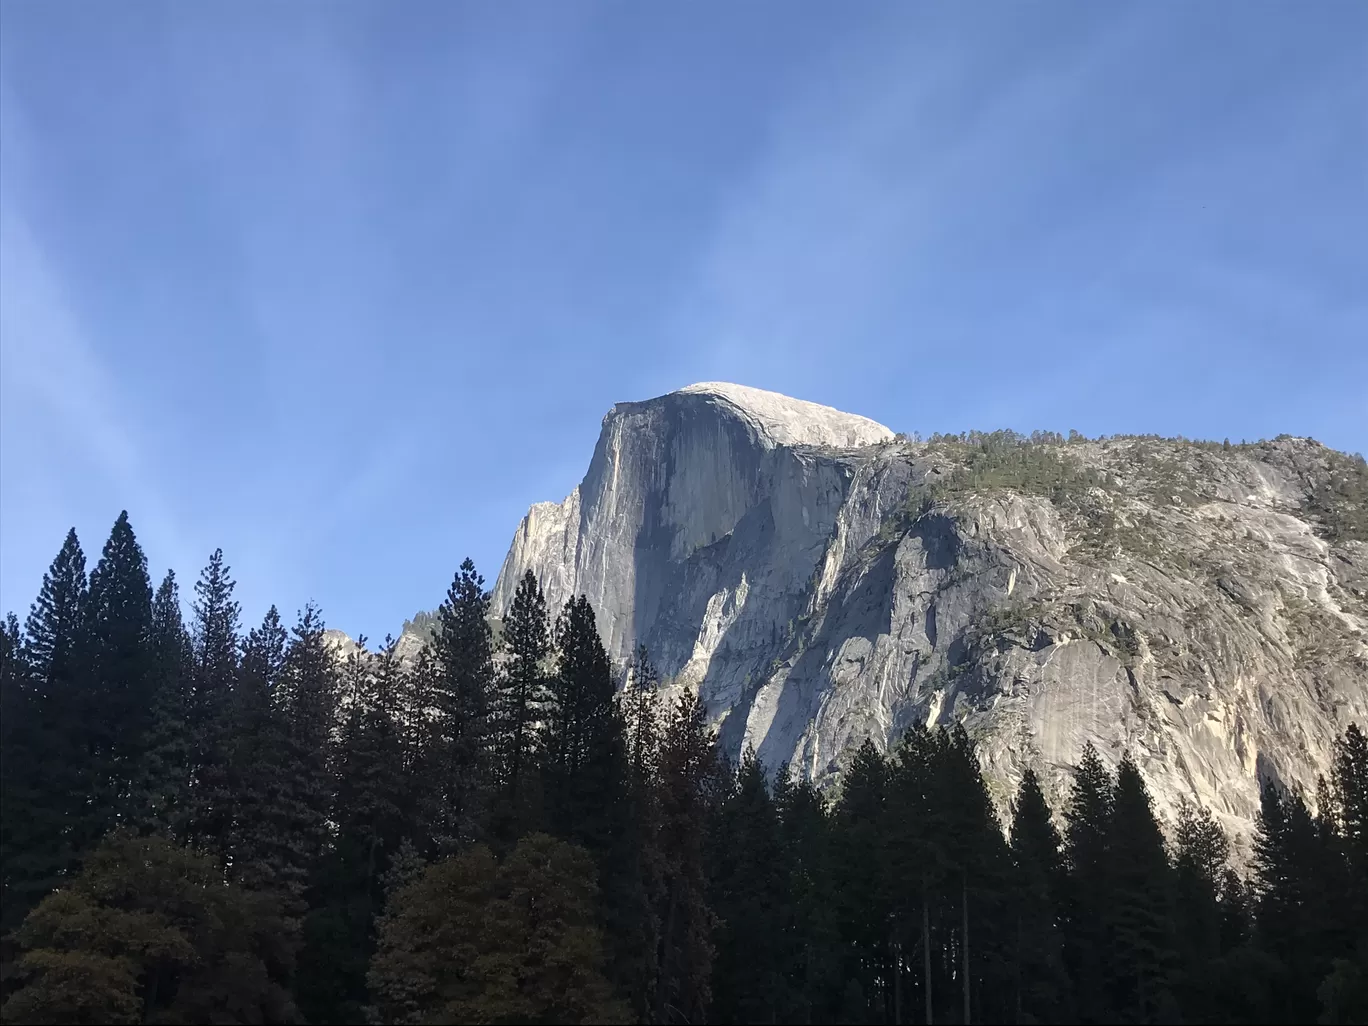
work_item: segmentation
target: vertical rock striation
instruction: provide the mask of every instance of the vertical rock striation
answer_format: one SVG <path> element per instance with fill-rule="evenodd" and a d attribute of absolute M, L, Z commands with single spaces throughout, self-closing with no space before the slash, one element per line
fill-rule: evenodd
<path fill-rule="evenodd" d="M 667 679 L 699 689 L 731 753 L 751 744 L 770 767 L 785 763 L 817 781 L 837 780 L 847 757 L 867 735 L 889 745 L 909 724 L 962 722 L 977 738 L 990 786 L 1002 807 L 1027 764 L 1057 789 L 1089 739 L 1112 764 L 1128 749 L 1145 772 L 1162 813 L 1187 796 L 1212 806 L 1238 834 L 1246 834 L 1257 806 L 1257 780 L 1268 775 L 1309 789 L 1326 766 L 1331 738 L 1350 721 L 1368 722 L 1368 550 L 1363 537 L 1363 463 L 1301 438 L 1231 448 L 1149 437 L 1067 442 L 1053 435 L 1033 442 L 1000 436 L 909 442 L 865 418 L 743 386 L 710 382 L 644 402 L 618 404 L 607 414 L 587 475 L 565 502 L 534 505 L 519 525 L 492 596 L 494 613 L 502 616 L 525 569 L 535 572 L 553 610 L 575 593 L 590 598 L 609 652 L 620 666 L 644 642 Z"/>

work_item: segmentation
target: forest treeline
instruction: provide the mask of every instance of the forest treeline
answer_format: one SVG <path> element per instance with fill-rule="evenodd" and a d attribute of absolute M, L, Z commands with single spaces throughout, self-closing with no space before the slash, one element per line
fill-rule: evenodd
<path fill-rule="evenodd" d="M 698 697 L 686 692 L 665 704 L 647 653 L 639 652 L 620 690 L 584 597 L 550 611 L 532 575 L 521 580 L 496 643 L 484 582 L 467 559 L 437 613 L 432 644 L 402 661 L 393 643 L 340 661 L 311 606 L 288 628 L 274 608 L 244 633 L 229 567 L 216 551 L 194 585 L 185 617 L 173 574 L 154 587 L 126 514 L 120 516 L 91 573 L 74 531 L 67 536 L 23 625 L 11 614 L 0 634 L 4 1021 L 18 1023 L 479 1023 L 1368 1022 L 1368 742 L 1356 726 L 1337 739 L 1332 773 L 1312 797 L 1266 784 L 1249 874 L 1232 864 L 1228 841 L 1209 811 L 1185 806 L 1166 842 L 1136 763 L 1124 757 L 1114 773 L 1087 747 L 1055 816 L 1036 776 L 1026 773 L 1003 831 L 964 730 L 910 729 L 888 753 L 867 741 L 854 756 L 834 797 L 746 755 L 735 765 L 722 758 Z"/>

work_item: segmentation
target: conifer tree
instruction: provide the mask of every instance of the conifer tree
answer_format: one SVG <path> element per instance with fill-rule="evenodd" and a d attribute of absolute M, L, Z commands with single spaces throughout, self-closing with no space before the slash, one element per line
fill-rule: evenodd
<path fill-rule="evenodd" d="M 1104 984 L 1110 969 L 1106 959 L 1107 937 L 1103 923 L 1108 903 L 1107 844 L 1114 801 L 1114 783 L 1090 741 L 1075 771 L 1071 792 L 1065 811 L 1067 826 L 1064 849 L 1068 876 L 1065 928 L 1065 955 L 1075 987 L 1076 1010 L 1082 1021 L 1105 1021 L 1113 1016 Z"/>
<path fill-rule="evenodd" d="M 238 678 L 231 699 L 231 729 L 228 736 L 229 782 L 233 805 L 227 848 L 237 877 L 247 888 L 277 894 L 284 888 L 281 875 L 288 860 L 289 838 L 282 833 L 284 814 L 279 797 L 288 737 L 287 725 L 279 701 L 288 635 L 275 606 L 271 606 L 259 627 L 250 631 L 242 647 Z"/>
<path fill-rule="evenodd" d="M 151 716 L 146 748 L 134 785 L 132 823 L 144 832 L 168 831 L 180 835 L 185 824 L 195 743 L 190 728 L 190 708 L 193 655 L 192 643 L 183 623 L 175 574 L 168 570 L 153 599 L 149 641 L 151 688 Z"/>
<path fill-rule="evenodd" d="M 1171 1022 L 1177 1010 L 1169 984 L 1177 963 L 1171 914 L 1172 884 L 1162 833 L 1152 811 L 1151 801 L 1138 768 L 1128 756 L 1119 765 L 1107 835 L 1108 904 L 1104 910 L 1111 949 L 1109 960 L 1111 1004 L 1133 1022 Z"/>
<path fill-rule="evenodd" d="M 1300 795 L 1284 790 L 1274 781 L 1264 781 L 1254 847 L 1257 940 L 1261 948 L 1277 959 L 1278 977 L 1273 1005 L 1266 1012 L 1276 1022 L 1306 1022 L 1316 1017 L 1318 1006 L 1312 977 L 1318 967 L 1318 925 L 1308 914 L 1318 905 L 1319 838 L 1315 822 Z"/>
<path fill-rule="evenodd" d="M 221 549 L 216 549 L 196 582 L 192 624 L 193 664 L 189 705 L 189 727 L 194 746 L 194 760 L 185 826 L 186 837 L 202 849 L 224 854 L 232 825 L 233 799 L 230 775 L 232 732 L 232 692 L 238 669 L 239 622 L 240 606 L 232 597 L 235 586 Z"/>
<path fill-rule="evenodd" d="M 893 921 L 892 897 L 888 882 L 891 848 L 887 807 L 891 769 L 885 756 L 870 739 L 864 740 L 843 776 L 840 796 L 834 811 L 836 889 L 840 929 L 847 955 L 842 977 L 856 984 L 867 1005 L 859 1010 L 862 1018 L 886 1018 L 885 1003 L 892 1004 L 893 954 L 890 950 Z M 914 876 L 918 904 L 923 906 L 930 885 L 921 871 Z"/>
<path fill-rule="evenodd" d="M 0 809 L 4 811 L 0 818 L 0 944 L 4 944 L 11 929 L 18 924 L 37 898 L 26 887 L 25 870 L 32 871 L 32 864 L 25 865 L 25 861 L 41 850 L 37 804 L 40 798 L 39 783 L 33 772 L 41 752 L 35 750 L 37 705 L 31 672 L 24 655 L 22 637 L 17 619 L 11 612 L 0 629 Z M 0 950 L 0 974 L 11 960 L 10 950 Z"/>
<path fill-rule="evenodd" d="M 332 819 L 336 826 L 335 840 L 315 877 L 315 905 L 307 918 L 297 994 L 309 1021 L 327 1022 L 361 1021 L 367 999 L 364 979 L 374 947 L 374 921 L 384 902 L 388 869 L 416 825 L 401 713 L 407 680 L 392 638 L 375 657 L 361 649 L 350 656 L 345 681 L 351 697 L 337 755 Z"/>
<path fill-rule="evenodd" d="M 465 559 L 461 565 L 438 613 L 434 650 L 438 673 L 436 696 L 442 761 L 443 816 L 437 831 L 445 850 L 453 851 L 483 835 L 490 773 L 488 754 L 490 700 L 494 681 L 492 637 L 488 621 L 489 597 L 471 559 Z"/>
<path fill-rule="evenodd" d="M 152 597 L 146 560 L 124 511 L 119 515 L 89 580 L 84 638 L 80 653 L 82 684 L 76 706 L 87 769 L 86 800 L 74 834 L 77 849 L 92 848 L 115 822 L 130 818 L 134 778 L 140 774 L 151 726 L 153 678 L 151 648 Z"/>
<path fill-rule="evenodd" d="M 496 785 L 494 834 L 501 842 L 508 843 L 539 818 L 538 739 L 537 725 L 549 707 L 548 663 L 551 653 L 550 629 L 544 597 L 530 569 L 519 582 L 503 626 L 503 644 L 506 660 L 498 678 L 492 713 L 493 745 L 496 763 Z"/>
<path fill-rule="evenodd" d="M 1228 869 L 1229 841 L 1209 809 L 1185 802 L 1179 806 L 1175 835 L 1173 866 L 1175 934 L 1181 966 L 1177 987 L 1185 1018 L 1200 1020 L 1211 1013 L 1206 1004 L 1212 963 L 1224 954 L 1222 893 Z"/>
<path fill-rule="evenodd" d="M 725 1023 L 776 1022 L 789 1003 L 786 987 L 789 892 L 778 819 L 763 770 L 752 748 L 745 752 L 733 787 L 722 801 L 716 821 L 710 891 L 712 907 L 718 921 L 713 979 L 713 1021 Z"/>
<path fill-rule="evenodd" d="M 819 790 L 809 781 L 793 779 L 786 765 L 777 769 L 773 803 L 779 816 L 781 842 L 789 892 L 788 926 L 794 941 L 786 946 L 788 1007 L 783 1021 L 813 1022 L 834 1021 L 840 1014 L 845 982 L 841 975 L 841 942 L 836 910 L 836 874 L 832 856 L 832 830 L 826 802 Z M 853 1002 L 858 1008 L 862 997 Z"/>
<path fill-rule="evenodd" d="M 719 766 L 715 735 L 707 728 L 704 704 L 695 694 L 687 692 L 681 695 L 665 722 L 660 757 L 660 849 L 663 855 L 664 884 L 659 913 L 660 939 L 653 1018 L 656 1023 L 706 1022 L 711 996 L 714 916 L 706 898 L 705 842 L 710 814 L 718 791 Z"/>
<path fill-rule="evenodd" d="M 644 646 L 640 646 L 630 669 L 623 698 L 628 753 L 626 786 L 628 811 L 625 821 L 626 828 L 613 855 L 614 868 L 605 881 L 612 888 L 605 893 L 611 978 L 640 1021 L 649 1020 L 656 990 L 656 955 L 660 940 L 659 908 L 664 891 L 664 863 L 660 845 L 659 761 L 661 733 L 657 708 L 659 676 Z"/>
<path fill-rule="evenodd" d="M 626 811 L 626 752 L 623 722 L 617 705 L 609 661 L 596 629 L 593 610 L 582 595 L 568 601 L 556 627 L 556 672 L 550 683 L 552 695 L 545 731 L 545 772 L 548 821 L 554 833 L 578 843 L 600 858 L 621 838 Z"/>
<path fill-rule="evenodd" d="M 1014 1021 L 1043 1023 L 1068 1021 L 1070 989 L 1063 958 L 1063 943 L 1058 926 L 1065 881 L 1060 838 L 1034 769 L 1025 770 L 1015 801 L 1010 844 L 1015 871 Z"/>
<path fill-rule="evenodd" d="M 328 842 L 328 822 L 332 801 L 332 732 L 336 720 L 339 684 L 336 663 L 324 639 L 324 623 L 316 606 L 307 604 L 292 631 L 281 675 L 281 700 L 286 726 L 280 785 L 281 833 L 286 848 L 275 871 L 278 889 L 286 898 L 285 908 L 289 915 L 298 915 L 304 906 L 304 894 Z"/>
<path fill-rule="evenodd" d="M 62 547 L 44 576 L 39 595 L 28 614 L 23 633 L 27 658 L 46 694 L 60 701 L 65 698 L 74 685 L 85 626 L 86 595 L 88 587 L 85 558 L 74 528 L 68 532 Z"/>
<path fill-rule="evenodd" d="M 72 822 L 82 813 L 88 768 L 80 742 L 78 711 L 80 655 L 84 647 L 87 585 L 84 554 L 73 528 L 42 580 L 39 595 L 29 611 L 22 634 L 8 623 L 7 704 L 3 766 L 3 858 L 4 900 L 0 920 L 7 932 L 75 866 L 80 852 L 74 848 Z"/>

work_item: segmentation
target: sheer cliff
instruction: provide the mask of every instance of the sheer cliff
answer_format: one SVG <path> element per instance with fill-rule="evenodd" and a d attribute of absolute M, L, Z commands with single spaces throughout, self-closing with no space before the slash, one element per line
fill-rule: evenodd
<path fill-rule="evenodd" d="M 642 642 L 674 687 L 698 687 L 730 752 L 752 745 L 769 766 L 785 763 L 817 781 L 832 781 L 865 736 L 890 745 L 909 724 L 961 722 L 977 738 L 989 783 L 1002 804 L 1028 764 L 1057 789 L 1088 739 L 1114 764 L 1127 749 L 1143 768 L 1162 814 L 1188 796 L 1213 807 L 1238 834 L 1246 834 L 1257 805 L 1257 780 L 1268 775 L 1309 788 L 1326 765 L 1331 737 L 1351 720 L 1368 721 L 1368 475 L 1363 461 L 1296 437 L 1236 446 L 1154 438 L 981 435 L 914 441 L 862 417 L 742 386 L 709 383 L 610 410 L 584 480 L 563 502 L 534 505 L 519 526 L 492 595 L 495 614 L 503 613 L 524 570 L 534 571 L 553 610 L 573 594 L 587 594 L 610 652 L 621 666 Z"/>

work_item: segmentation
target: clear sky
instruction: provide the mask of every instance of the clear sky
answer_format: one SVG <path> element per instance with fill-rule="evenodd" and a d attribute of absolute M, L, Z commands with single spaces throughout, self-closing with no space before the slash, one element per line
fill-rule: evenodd
<path fill-rule="evenodd" d="M 251 622 L 274 600 L 289 614 L 314 597 L 331 625 L 377 638 L 440 599 L 458 561 L 469 553 L 491 582 L 527 505 L 564 496 L 583 474 L 606 409 L 702 380 L 731 380 L 837 406 L 909 432 L 1003 427 L 1251 438 L 1291 431 L 1352 451 L 1368 451 L 1368 4 L 1362 0 L 1049 3 L 620 2 L 82 2 L 2 0 L 0 37 L 0 608 L 24 612 L 68 525 L 76 525 L 92 563 L 119 509 L 127 507 L 158 577 L 171 564 L 187 587 L 214 546 L 223 546 Z"/>

